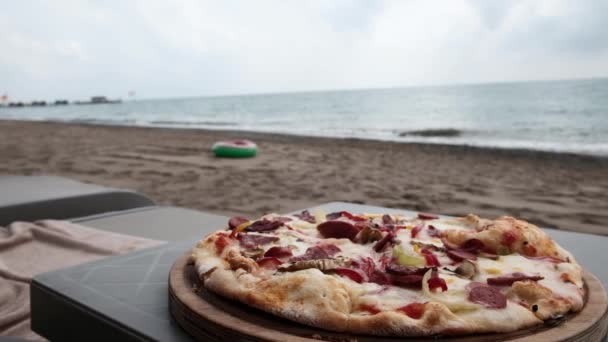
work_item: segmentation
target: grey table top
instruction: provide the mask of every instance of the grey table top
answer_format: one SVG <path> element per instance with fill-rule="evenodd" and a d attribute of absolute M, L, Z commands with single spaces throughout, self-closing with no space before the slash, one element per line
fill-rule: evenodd
<path fill-rule="evenodd" d="M 100 335 L 114 329 L 120 333 L 111 336 L 119 336 L 124 339 L 145 339 L 165 341 L 189 340 L 189 338 L 172 320 L 168 311 L 168 299 L 167 276 L 173 262 L 193 245 L 195 239 L 185 241 L 168 243 L 162 246 L 125 255 L 112 257 L 62 270 L 36 276 L 32 285 L 32 325 L 35 331 L 45 332 L 54 336 L 62 336 L 60 329 L 70 326 L 87 315 L 93 320 L 104 322 L 99 331 Z M 604 246 L 608 245 L 608 238 L 604 237 L 553 230 L 546 231 L 566 248 L 572 251 L 582 265 L 598 276 L 604 284 L 608 284 L 608 271 L 603 267 L 607 259 L 602 254 Z M 413 213 L 404 210 L 390 209 L 338 202 L 334 202 L 317 207 L 329 212 L 343 210 L 355 212 L 370 212 Z M 75 314 L 62 314 L 60 319 L 53 307 L 67 305 L 78 308 L 79 316 Z M 200 236 L 215 230 L 215 226 L 201 224 Z M 49 301 L 41 300 L 54 297 L 53 305 L 48 305 Z M 36 300 L 35 292 L 45 294 Z"/>

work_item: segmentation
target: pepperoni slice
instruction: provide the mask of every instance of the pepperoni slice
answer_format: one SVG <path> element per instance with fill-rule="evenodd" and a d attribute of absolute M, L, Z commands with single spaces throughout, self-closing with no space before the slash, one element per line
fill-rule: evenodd
<path fill-rule="evenodd" d="M 403 307 L 396 309 L 406 314 L 408 316 L 414 319 L 419 319 L 423 316 L 425 307 L 425 303 L 411 303 Z"/>
<path fill-rule="evenodd" d="M 231 217 L 228 222 L 229 227 L 230 229 L 234 229 L 241 225 L 242 224 L 249 221 L 248 219 L 243 217 L 237 216 L 233 217 Z"/>
<path fill-rule="evenodd" d="M 377 307 L 373 305 L 365 304 L 361 304 L 360 303 L 359 308 L 361 311 L 365 311 L 370 313 L 373 315 L 381 312 L 381 310 Z"/>
<path fill-rule="evenodd" d="M 350 223 L 343 221 L 332 220 L 320 224 L 317 228 L 321 234 L 325 238 L 345 238 L 353 240 L 359 231 L 361 229 Z"/>
<path fill-rule="evenodd" d="M 418 213 L 418 218 L 424 220 L 430 220 L 437 219 L 440 218 L 436 215 L 427 213 Z"/>
<path fill-rule="evenodd" d="M 360 272 L 356 270 L 345 268 L 338 268 L 333 270 L 336 274 L 341 275 L 340 276 L 349 278 L 354 281 L 358 283 L 362 283 L 365 279 L 364 275 Z"/>
<path fill-rule="evenodd" d="M 469 290 L 468 299 L 472 302 L 482 305 L 488 308 L 494 308 L 498 309 L 505 308 L 507 304 L 506 297 L 496 288 L 480 283 L 470 283 L 467 287 Z"/>
<path fill-rule="evenodd" d="M 259 232 L 275 230 L 279 228 L 279 227 L 283 225 L 283 222 L 279 221 L 272 221 L 265 219 L 261 220 L 256 221 L 250 225 L 246 228 L 246 231 L 252 231 Z"/>
<path fill-rule="evenodd" d="M 392 283 L 399 286 L 418 288 L 422 288 L 422 283 L 423 275 L 412 274 L 410 275 L 396 275 L 392 277 Z"/>
<path fill-rule="evenodd" d="M 375 283 L 381 285 L 387 285 L 391 283 L 391 281 L 390 277 L 386 274 L 378 270 L 374 270 L 374 272 L 367 278 L 369 278 L 369 282 Z"/>
<path fill-rule="evenodd" d="M 488 285 L 501 286 L 511 286 L 514 282 L 526 280 L 537 281 L 544 279 L 544 277 L 537 275 L 528 275 L 518 272 L 513 272 L 515 273 L 508 274 L 504 276 L 492 278 L 487 278 Z"/>
<path fill-rule="evenodd" d="M 342 216 L 346 217 L 351 220 L 360 222 L 369 220 L 367 218 L 359 216 L 356 216 L 346 211 L 342 211 L 341 214 Z"/>
<path fill-rule="evenodd" d="M 297 256 L 290 259 L 291 262 L 311 260 L 324 259 L 329 259 L 334 255 L 341 251 L 337 246 L 330 244 L 324 244 L 316 246 L 309 247 L 303 255 Z"/>
<path fill-rule="evenodd" d="M 238 239 L 241 246 L 248 249 L 274 242 L 278 241 L 279 237 L 274 236 L 270 236 L 250 234 L 239 234 Z"/>
<path fill-rule="evenodd" d="M 265 252 L 264 257 L 274 257 L 279 258 L 290 257 L 293 255 L 291 249 L 287 247 L 283 247 L 275 246 L 269 249 Z"/>
<path fill-rule="evenodd" d="M 474 254 L 463 250 L 455 249 L 449 249 L 445 251 L 447 252 L 446 253 L 452 260 L 457 261 L 461 261 L 466 259 L 469 260 L 476 260 L 477 256 Z"/>

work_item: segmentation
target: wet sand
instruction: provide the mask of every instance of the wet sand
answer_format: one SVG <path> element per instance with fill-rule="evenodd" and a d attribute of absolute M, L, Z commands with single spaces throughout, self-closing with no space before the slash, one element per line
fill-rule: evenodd
<path fill-rule="evenodd" d="M 441 145 L 411 144 L 345 139 L 318 138 L 239 132 L 123 127 L 37 122 L 0 121 L 0 175 L 13 174 L 25 175 L 46 174 L 58 175 L 107 186 L 130 188 L 147 195 L 162 205 L 173 205 L 227 215 L 239 214 L 254 217 L 267 212 L 286 212 L 330 201 L 344 201 L 454 215 L 474 213 L 491 218 L 502 215 L 512 215 L 546 227 L 608 235 L 608 158 L 516 150 L 501 150 Z M 215 158 L 209 150 L 214 141 L 232 138 L 250 138 L 259 144 L 259 156 L 252 159 L 231 160 Z"/>

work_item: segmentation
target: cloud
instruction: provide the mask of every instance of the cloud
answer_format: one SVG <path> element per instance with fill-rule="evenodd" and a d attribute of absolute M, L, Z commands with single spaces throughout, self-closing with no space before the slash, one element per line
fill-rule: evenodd
<path fill-rule="evenodd" d="M 179 1 L 142 0 L 129 2 L 33 1 L 5 2 L 0 4 L 0 90 L 20 99 L 65 97 L 82 98 L 97 94 L 124 97 L 128 90 L 136 89 L 141 97 L 160 97 L 372 87 L 533 79 L 605 76 L 608 69 L 608 30 L 603 29 L 608 17 L 608 5 L 604 1 L 520 0 L 509 1 L 455 0 L 447 2 L 423 1 L 277 1 Z"/>

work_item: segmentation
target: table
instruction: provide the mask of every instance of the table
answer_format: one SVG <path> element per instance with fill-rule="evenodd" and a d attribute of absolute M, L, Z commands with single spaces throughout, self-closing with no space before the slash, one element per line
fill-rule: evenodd
<path fill-rule="evenodd" d="M 128 340 L 189 341 L 190 339 L 175 323 L 168 312 L 167 285 L 168 272 L 174 260 L 194 245 L 195 239 L 177 242 L 171 242 L 161 246 L 124 255 L 111 257 L 65 269 L 36 276 L 31 285 L 32 311 L 32 327 L 34 331 L 52 340 L 76 339 L 99 340 Z M 546 229 L 548 233 L 563 246 L 574 254 L 582 265 L 600 278 L 604 285 L 608 286 L 608 271 L 604 264 L 608 259 L 603 254 L 605 246 L 608 246 L 608 237 L 553 230 Z M 328 212 L 343 210 L 354 212 L 379 212 L 416 214 L 411 211 L 376 207 L 340 202 L 332 202 L 309 210 L 322 209 Z M 215 225 L 201 231 L 201 235 L 217 229 Z M 205 222 L 201 222 L 201 227 L 205 227 Z"/>

